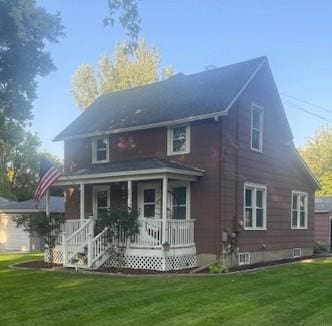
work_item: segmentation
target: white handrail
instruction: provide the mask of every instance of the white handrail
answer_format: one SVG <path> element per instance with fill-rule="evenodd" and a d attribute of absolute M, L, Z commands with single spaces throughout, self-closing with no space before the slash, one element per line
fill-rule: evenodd
<path fill-rule="evenodd" d="M 111 243 L 110 237 L 111 237 L 110 229 L 109 227 L 105 228 L 105 229 L 89 242 L 88 263 L 89 267 L 96 263 L 96 261 L 102 257 L 108 249 L 110 247 Z"/>
<path fill-rule="evenodd" d="M 63 247 L 64 257 L 64 261 L 65 265 L 69 263 L 72 258 L 81 250 L 85 247 L 84 246 L 88 245 L 89 234 L 93 234 L 93 220 L 91 219 L 90 219 L 83 221 L 81 227 L 68 237 L 64 236 Z"/>

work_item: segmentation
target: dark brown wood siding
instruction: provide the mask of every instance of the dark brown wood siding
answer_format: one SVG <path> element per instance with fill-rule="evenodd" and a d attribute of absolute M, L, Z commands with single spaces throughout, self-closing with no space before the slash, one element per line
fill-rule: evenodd
<path fill-rule="evenodd" d="M 238 232 L 237 245 L 241 251 L 272 250 L 299 247 L 312 247 L 313 243 L 314 217 L 314 186 L 304 171 L 295 153 L 285 143 L 290 140 L 286 136 L 285 121 L 281 113 L 278 101 L 271 85 L 271 80 L 266 69 L 262 69 L 223 120 L 222 144 L 223 148 L 222 214 L 222 230 L 228 232 Z M 244 182 L 262 184 L 267 187 L 267 231 L 245 231 L 242 226 L 243 216 Z M 309 196 L 308 201 L 308 230 L 291 230 L 291 198 L 292 190 L 297 190 L 307 192 Z M 263 153 L 252 151 L 250 146 L 251 118 L 251 106 L 253 102 L 264 108 L 264 122 Z"/>

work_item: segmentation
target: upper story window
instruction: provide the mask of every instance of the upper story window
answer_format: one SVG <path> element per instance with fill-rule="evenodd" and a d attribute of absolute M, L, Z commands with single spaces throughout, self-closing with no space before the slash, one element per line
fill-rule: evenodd
<path fill-rule="evenodd" d="M 190 152 L 190 125 L 183 125 L 179 126 L 169 127 L 168 130 L 167 144 L 168 148 L 167 151 L 168 155 L 186 154 Z"/>
<path fill-rule="evenodd" d="M 255 151 L 263 152 L 263 108 L 256 105 L 257 104 L 252 104 L 251 111 L 251 149 Z"/>
<path fill-rule="evenodd" d="M 97 163 L 108 162 L 109 160 L 109 144 L 108 137 L 101 137 L 97 138 L 92 139 L 92 161 L 93 163 Z"/>
<path fill-rule="evenodd" d="M 308 194 L 303 192 L 297 191 L 292 191 L 292 209 L 291 224 L 291 228 L 294 229 L 307 229 L 308 219 Z"/>
<path fill-rule="evenodd" d="M 244 188 L 244 224 L 243 226 L 245 230 L 266 230 L 266 186 L 253 184 L 245 183 Z"/>

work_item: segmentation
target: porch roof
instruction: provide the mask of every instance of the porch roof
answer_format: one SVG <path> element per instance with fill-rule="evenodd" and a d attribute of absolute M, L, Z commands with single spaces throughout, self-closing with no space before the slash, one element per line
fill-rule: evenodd
<path fill-rule="evenodd" d="M 148 158 L 150 159 L 130 160 L 96 164 L 92 165 L 87 168 L 78 170 L 59 178 L 55 185 L 60 185 L 84 183 L 97 183 L 127 180 L 152 179 L 162 175 L 169 174 L 170 177 L 181 177 L 183 179 L 190 179 L 194 181 L 198 177 L 204 175 L 204 170 L 194 167 L 183 165 L 173 161 L 157 158 Z"/>

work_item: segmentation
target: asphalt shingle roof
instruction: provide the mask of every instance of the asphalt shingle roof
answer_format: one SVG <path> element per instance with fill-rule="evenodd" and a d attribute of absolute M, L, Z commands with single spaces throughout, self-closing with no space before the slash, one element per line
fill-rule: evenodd
<path fill-rule="evenodd" d="M 190 75 L 178 74 L 166 80 L 143 86 L 120 91 L 105 93 L 97 99 L 75 120 L 58 135 L 54 140 L 60 140 L 72 137 L 125 128 L 154 124 L 207 114 L 219 113 L 225 110 L 254 73 L 267 57 L 260 57 L 254 59 L 194 74 Z"/>
<path fill-rule="evenodd" d="M 6 205 L 11 202 L 11 201 L 6 198 L 2 197 L 0 197 L 0 208 L 2 208 L 4 204 L 5 205 Z"/>
<path fill-rule="evenodd" d="M 0 211 L 8 209 L 13 210 L 17 209 L 21 211 L 22 210 L 28 210 L 35 209 L 34 202 L 33 198 L 32 199 L 20 202 L 10 202 L 1 206 Z M 64 211 L 64 197 L 52 196 L 50 196 L 50 212 L 59 213 L 63 213 Z M 43 197 L 39 203 L 37 208 L 41 210 L 45 210 L 46 206 L 46 204 L 45 197 Z"/>
<path fill-rule="evenodd" d="M 316 197 L 315 200 L 315 211 L 326 211 L 331 212 L 332 210 L 332 196 L 324 196 L 320 197 Z"/>
<path fill-rule="evenodd" d="M 73 176 L 96 174 L 108 173 L 125 172 L 134 171 L 149 170 L 165 168 L 171 168 L 186 171 L 198 172 L 202 173 L 203 171 L 197 168 L 193 167 L 186 166 L 175 162 L 163 159 L 155 158 L 151 158 L 147 159 L 133 160 L 124 161 L 120 161 L 91 165 L 89 168 L 76 171 L 68 175 Z"/>

